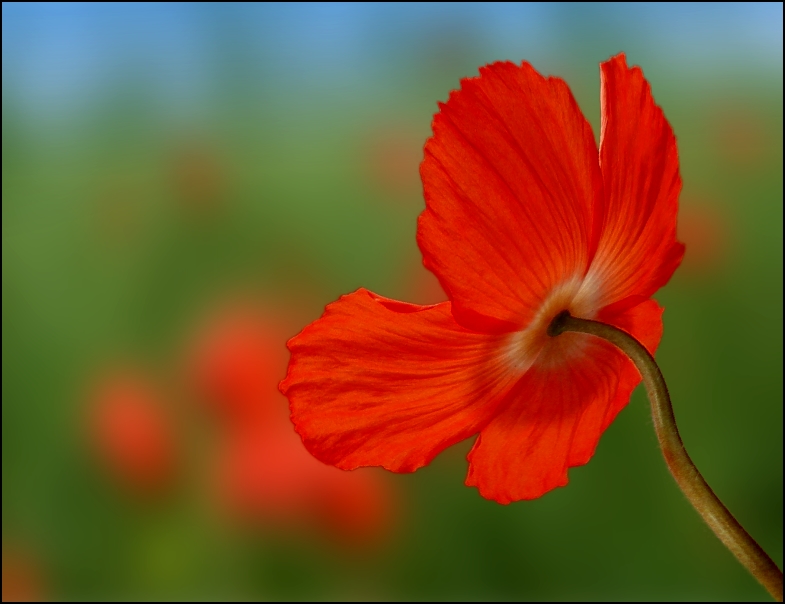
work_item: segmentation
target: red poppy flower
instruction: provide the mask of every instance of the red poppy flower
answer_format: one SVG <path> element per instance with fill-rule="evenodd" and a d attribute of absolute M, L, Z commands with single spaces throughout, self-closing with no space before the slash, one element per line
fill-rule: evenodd
<path fill-rule="evenodd" d="M 290 400 L 291 418 L 310 453 L 342 469 L 378 464 L 392 471 L 410 472 L 428 463 L 443 449 L 479 432 L 469 456 L 468 485 L 476 485 L 483 496 L 503 503 L 537 497 L 567 482 L 567 468 L 588 463 L 602 433 L 626 403 L 641 378 L 632 363 L 610 344 L 583 334 L 567 333 L 552 339 L 545 333 L 554 316 L 565 310 L 579 317 L 598 319 L 626 330 L 654 352 L 662 335 L 661 307 L 650 297 L 670 279 L 685 250 L 674 238 L 680 181 L 675 137 L 639 68 L 628 68 L 623 53 L 601 64 L 602 127 L 599 147 L 564 80 L 543 77 L 528 64 L 496 63 L 480 69 L 480 77 L 465 79 L 436 115 L 421 167 L 427 209 L 419 217 L 417 239 L 427 268 L 435 273 L 451 301 L 426 307 L 390 300 L 361 289 L 327 306 L 324 315 L 287 343 L 293 355 L 281 390 Z"/>
<path fill-rule="evenodd" d="M 136 491 L 143 492 L 159 490 L 171 481 L 174 470 L 175 454 L 174 437 L 169 418 L 164 411 L 159 398 L 152 385 L 133 371 L 124 371 L 108 376 L 99 386 L 95 394 L 91 427 L 96 450 L 102 461 L 121 483 Z"/>

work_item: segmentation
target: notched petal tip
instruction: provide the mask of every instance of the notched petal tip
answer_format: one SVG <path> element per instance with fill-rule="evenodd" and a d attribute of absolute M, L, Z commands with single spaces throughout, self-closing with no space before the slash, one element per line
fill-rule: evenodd
<path fill-rule="evenodd" d="M 676 138 L 660 106 L 655 103 L 649 83 L 639 66 L 628 67 L 624 52 L 601 64 L 601 102 L 602 122 L 599 154 L 606 199 L 601 238 L 591 268 L 593 276 L 605 284 L 603 305 L 614 304 L 631 296 L 650 297 L 668 281 L 680 262 L 681 247 L 676 240 L 676 223 L 681 182 Z"/>
<path fill-rule="evenodd" d="M 627 69 L 626 52 L 622 51 L 615 55 L 614 55 L 607 60 L 600 63 L 600 67 L 607 65 L 619 65 Z"/>

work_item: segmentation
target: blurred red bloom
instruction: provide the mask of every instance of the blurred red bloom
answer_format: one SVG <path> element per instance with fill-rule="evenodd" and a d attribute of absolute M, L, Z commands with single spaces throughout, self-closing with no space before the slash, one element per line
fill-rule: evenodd
<path fill-rule="evenodd" d="M 39 567 L 35 560 L 28 552 L 14 548 L 8 548 L 4 546 L 2 554 L 2 602 L 39 602 L 45 600 L 44 591 L 42 584 Z"/>
<path fill-rule="evenodd" d="M 321 464 L 327 471 L 322 472 L 320 494 L 319 516 L 325 528 L 336 539 L 345 545 L 354 546 L 363 546 L 377 541 L 388 534 L 392 518 L 392 510 L 397 501 L 389 486 L 375 470 L 370 468 L 358 469 L 351 473 L 341 471 L 333 467 Z M 301 448 L 312 460 L 316 461 L 302 446 L 299 438 L 295 435 L 296 440 Z"/>
<path fill-rule="evenodd" d="M 314 460 L 295 438 L 288 438 L 286 431 L 273 429 L 268 425 L 252 425 L 245 429 L 232 432 L 226 442 L 218 468 L 219 491 L 228 510 L 239 519 L 254 522 L 291 525 L 296 524 L 309 512 L 309 503 L 315 501 L 318 490 L 317 467 Z"/>
<path fill-rule="evenodd" d="M 243 424 L 270 414 L 274 402 L 279 400 L 276 383 L 285 370 L 288 355 L 284 345 L 285 329 L 277 322 L 265 318 L 264 314 L 247 303 L 236 303 L 217 312 L 199 334 L 192 353 L 188 370 L 191 382 L 201 399 L 211 406 L 223 421 L 234 424 Z M 280 405 L 281 411 L 285 410 L 285 405 Z"/>
<path fill-rule="evenodd" d="M 365 154 L 369 175 L 373 183 L 385 192 L 400 196 L 411 196 L 416 201 L 419 184 L 417 177 L 417 167 L 420 160 L 421 146 L 419 137 L 413 134 L 410 127 L 404 126 L 390 127 L 377 131 L 370 137 Z"/>
<path fill-rule="evenodd" d="M 281 334 L 287 322 L 285 314 L 264 312 L 248 304 L 234 304 L 215 314 L 197 340 L 189 374 L 201 396 L 206 397 L 222 421 L 224 431 L 217 461 L 216 487 L 224 511 L 242 523 L 275 528 L 282 527 L 290 529 L 318 523 L 340 542 L 367 544 L 382 534 L 388 520 L 388 489 L 370 473 L 359 472 L 348 475 L 318 461 L 306 451 L 288 419 L 287 402 L 275 386 L 286 367 L 288 354 Z"/>
<path fill-rule="evenodd" d="M 691 276 L 704 276 L 719 273 L 728 257 L 728 249 L 731 244 L 731 231 L 730 222 L 721 206 L 699 198 L 691 198 L 682 202 L 679 215 L 678 234 L 679 239 L 684 242 L 688 249 L 681 271 Z"/>
<path fill-rule="evenodd" d="M 229 514 L 242 523 L 267 527 L 292 529 L 316 523 L 334 539 L 344 544 L 365 546 L 384 534 L 389 518 L 389 490 L 372 471 L 362 470 L 348 474 L 318 461 L 307 452 L 288 421 L 271 421 L 231 432 L 225 442 L 219 461 L 217 478 L 221 503 Z"/>
<path fill-rule="evenodd" d="M 152 384 L 138 373 L 130 370 L 123 370 L 110 375 L 102 380 L 95 392 L 92 410 L 91 427 L 94 444 L 100 459 L 112 474 L 127 487 L 140 492 L 156 491 L 168 485 L 172 479 L 175 467 L 175 447 L 173 430 L 170 421 Z"/>
<path fill-rule="evenodd" d="M 768 157 L 773 156 L 776 149 L 776 143 L 771 133 L 779 131 L 778 124 L 768 123 L 763 115 L 765 111 L 742 102 L 735 102 L 718 106 L 709 111 L 710 125 L 710 132 L 714 139 L 713 146 L 720 158 L 730 167 L 754 172 L 766 163 Z"/>
<path fill-rule="evenodd" d="M 172 159 L 170 176 L 175 196 L 184 209 L 195 214 L 211 213 L 218 209 L 224 200 L 227 187 L 225 170 L 216 151 L 206 144 L 200 143 L 192 143 L 179 149 L 174 155 Z"/>
<path fill-rule="evenodd" d="M 436 115 L 421 167 L 426 206 L 418 221 L 417 239 L 427 268 L 436 274 L 450 301 L 428 307 L 389 300 L 361 288 L 327 306 L 325 314 L 288 343 L 292 356 L 281 390 L 289 398 L 293 422 L 307 449 L 321 460 L 346 470 L 370 464 L 405 473 L 423 466 L 445 448 L 479 432 L 469 456 L 468 485 L 476 485 L 483 496 L 503 503 L 537 497 L 567 482 L 567 468 L 588 463 L 602 433 L 627 402 L 640 377 L 632 363 L 610 344 L 583 334 L 569 333 L 550 339 L 546 330 L 554 317 L 565 310 L 578 317 L 595 318 L 624 329 L 654 351 L 662 335 L 661 307 L 650 297 L 667 282 L 683 257 L 684 247 L 676 241 L 676 216 L 681 183 L 675 137 L 639 68 L 628 68 L 623 53 L 601 65 L 602 124 L 599 151 L 591 129 L 563 80 L 543 77 L 528 64 L 496 63 L 480 69 L 480 77 L 465 79 Z"/>

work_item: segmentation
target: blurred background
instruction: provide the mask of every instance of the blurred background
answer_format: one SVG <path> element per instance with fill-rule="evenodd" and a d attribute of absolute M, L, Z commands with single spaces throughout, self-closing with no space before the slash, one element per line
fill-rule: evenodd
<path fill-rule="evenodd" d="M 657 297 L 666 307 L 664 338 L 658 353 L 687 449 L 719 496 L 774 559 L 782 565 L 782 3 L 456 5 L 2 4 L 2 477 L 3 599 L 539 599 L 767 600 L 766 594 L 709 532 L 678 490 L 661 460 L 642 388 L 604 436 L 590 465 L 570 470 L 570 485 L 535 500 L 501 507 L 463 485 L 469 441 L 457 445 L 414 474 L 394 475 L 372 469 L 343 474 L 308 457 L 287 422 L 286 402 L 275 390 L 288 362 L 283 342 L 321 314 L 324 305 L 360 286 L 397 299 L 430 304 L 445 298 L 434 278 L 423 269 L 415 240 L 416 216 L 424 208 L 417 169 L 436 103 L 487 62 L 528 60 L 541 72 L 565 78 L 596 132 L 599 124 L 599 63 L 622 50 L 646 75 L 678 138 L 684 184 L 678 230 L 688 249 L 683 266 Z"/>

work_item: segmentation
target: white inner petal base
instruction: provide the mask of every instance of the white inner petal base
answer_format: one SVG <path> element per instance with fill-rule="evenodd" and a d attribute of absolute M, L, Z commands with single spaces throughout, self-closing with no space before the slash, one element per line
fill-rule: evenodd
<path fill-rule="evenodd" d="M 556 338 L 549 336 L 546 331 L 551 322 L 561 311 L 568 310 L 573 316 L 589 319 L 595 318 L 600 309 L 601 291 L 597 282 L 591 273 L 585 276 L 574 276 L 564 281 L 553 289 L 538 310 L 532 322 L 523 330 L 510 334 L 505 347 L 504 357 L 509 370 L 519 375 L 523 374 L 536 363 L 542 368 L 555 368 L 582 355 L 591 336 L 575 333 L 566 333 Z"/>

